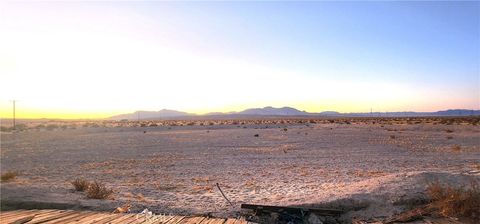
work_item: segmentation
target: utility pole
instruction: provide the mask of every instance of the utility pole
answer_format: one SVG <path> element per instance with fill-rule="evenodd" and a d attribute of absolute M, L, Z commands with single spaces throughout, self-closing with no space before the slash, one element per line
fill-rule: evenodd
<path fill-rule="evenodd" d="M 13 100 L 13 130 L 15 130 L 15 125 L 16 127 L 15 120 L 15 100 Z"/>

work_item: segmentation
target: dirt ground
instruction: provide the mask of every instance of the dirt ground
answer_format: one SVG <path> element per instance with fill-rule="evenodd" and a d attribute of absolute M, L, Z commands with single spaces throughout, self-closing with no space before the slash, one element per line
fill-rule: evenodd
<path fill-rule="evenodd" d="M 19 174 L 15 181 L 1 183 L 1 198 L 4 209 L 9 207 L 34 206 L 76 208 L 84 208 L 109 211 L 127 203 L 133 204 L 132 211 L 139 212 L 146 208 L 157 213 L 194 214 L 207 214 L 217 216 L 239 216 L 241 203 L 277 205 L 327 205 L 356 210 L 348 213 L 344 219 L 363 215 L 367 218 L 388 216 L 400 211 L 417 198 L 421 198 L 426 186 L 433 181 L 445 182 L 456 186 L 467 185 L 471 180 L 480 180 L 480 126 L 466 123 L 445 124 L 437 122 L 377 122 L 370 120 L 359 122 L 331 121 L 323 122 L 244 122 L 178 125 L 151 125 L 97 126 L 80 125 L 61 128 L 32 128 L 17 132 L 1 132 L 1 172 L 14 171 Z M 104 183 L 115 191 L 113 199 L 105 200 L 87 199 L 83 193 L 74 192 L 70 181 L 80 177 Z M 230 206 L 215 187 L 216 182 L 235 205 Z"/>

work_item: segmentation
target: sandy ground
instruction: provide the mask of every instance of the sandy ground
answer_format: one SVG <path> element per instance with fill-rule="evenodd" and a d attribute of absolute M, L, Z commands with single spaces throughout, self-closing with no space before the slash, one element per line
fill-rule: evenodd
<path fill-rule="evenodd" d="M 13 133 L 1 132 L 1 172 L 16 171 L 21 174 L 15 181 L 1 184 L 1 198 L 4 205 L 23 202 L 25 207 L 31 204 L 46 206 L 52 205 L 103 210 L 111 210 L 126 203 L 133 204 L 132 211 L 140 211 L 146 208 L 156 213 L 209 214 L 216 216 L 239 216 L 241 202 L 275 205 L 327 205 L 360 210 L 347 213 L 345 219 L 356 216 L 371 217 L 385 217 L 401 211 L 411 201 L 422 197 L 426 185 L 436 180 L 457 186 L 468 185 L 473 179 L 480 180 L 480 125 L 456 124 L 450 125 L 426 123 L 406 124 L 355 123 L 351 124 L 326 122 L 319 124 L 260 124 L 196 126 L 118 127 L 79 127 L 75 129 L 35 129 Z M 100 181 L 115 190 L 114 200 L 98 200 L 88 199 L 81 193 L 73 192 L 70 181 L 79 177 Z M 235 206 L 229 206 L 215 186 L 217 182 Z"/>

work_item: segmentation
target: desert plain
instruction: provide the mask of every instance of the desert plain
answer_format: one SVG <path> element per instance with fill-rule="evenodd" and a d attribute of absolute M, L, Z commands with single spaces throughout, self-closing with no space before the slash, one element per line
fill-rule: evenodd
<path fill-rule="evenodd" d="M 336 222 L 348 221 L 355 217 L 370 219 L 389 217 L 425 200 L 425 190 L 430 183 L 437 182 L 458 186 L 466 186 L 480 179 L 480 117 L 446 118 L 427 117 L 421 118 L 277 118 L 253 118 L 234 120 L 93 121 L 66 121 L 46 120 L 24 121 L 16 131 L 4 129 L 1 133 L 1 172 L 16 172 L 15 180 L 1 183 L 1 200 L 3 209 L 36 207 L 85 209 L 111 211 L 129 203 L 131 212 L 140 212 L 146 208 L 157 214 L 197 214 L 224 217 L 247 216 L 240 208 L 241 203 L 287 206 L 319 206 L 343 209 L 347 212 Z M 81 192 L 74 192 L 71 181 L 79 178 L 102 183 L 115 192 L 107 199 L 89 199 Z M 229 204 L 217 187 L 217 183 L 233 205 Z M 10 125 L 4 120 L 2 126 Z"/>

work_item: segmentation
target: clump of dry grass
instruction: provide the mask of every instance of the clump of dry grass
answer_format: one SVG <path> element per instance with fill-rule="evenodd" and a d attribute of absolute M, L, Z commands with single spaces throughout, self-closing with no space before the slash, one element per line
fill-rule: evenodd
<path fill-rule="evenodd" d="M 1 175 L 1 181 L 4 182 L 8 182 L 14 180 L 18 175 L 18 173 L 14 171 L 9 171 L 5 172 L 5 173 Z"/>
<path fill-rule="evenodd" d="M 431 200 L 429 206 L 437 211 L 440 215 L 444 216 L 455 217 L 462 217 L 476 219 L 478 220 L 480 217 L 480 189 L 477 181 L 472 181 L 470 188 L 458 187 L 454 187 L 447 185 L 443 185 L 437 182 L 431 183 L 427 188 L 427 194 Z"/>
<path fill-rule="evenodd" d="M 94 181 L 94 182 L 90 184 L 86 191 L 86 194 L 87 198 L 94 199 L 107 199 L 111 197 L 113 193 L 113 190 L 108 188 L 103 184 L 96 181 Z"/>
<path fill-rule="evenodd" d="M 452 148 L 452 150 L 457 152 L 460 151 L 461 151 L 461 146 L 459 145 L 454 145 Z"/>
<path fill-rule="evenodd" d="M 87 190 L 90 184 L 91 183 L 82 178 L 78 178 L 71 182 L 71 183 L 73 186 L 75 190 L 75 191 L 79 191 L 83 192 Z"/>
<path fill-rule="evenodd" d="M 193 193 L 209 192 L 213 192 L 213 186 L 209 185 L 194 185 L 192 188 L 192 190 L 195 192 Z"/>

